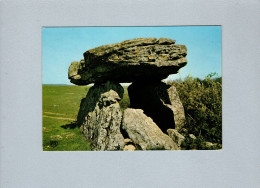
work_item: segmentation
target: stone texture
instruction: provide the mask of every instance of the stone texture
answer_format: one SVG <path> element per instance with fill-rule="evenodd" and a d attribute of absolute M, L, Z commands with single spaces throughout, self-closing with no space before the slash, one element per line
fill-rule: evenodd
<path fill-rule="evenodd" d="M 196 139 L 196 136 L 192 134 L 189 134 L 189 137 L 194 140 Z"/>
<path fill-rule="evenodd" d="M 135 82 L 128 87 L 128 92 L 130 100 L 131 108 L 143 109 L 145 114 L 153 119 L 153 120 L 161 129 L 165 133 L 167 133 L 167 129 L 171 128 L 179 130 L 184 126 L 185 120 L 184 109 L 177 92 L 175 87 L 166 84 L 160 81 L 155 82 Z"/>
<path fill-rule="evenodd" d="M 80 127 L 83 123 L 85 120 L 85 118 L 89 112 L 92 112 L 96 106 L 96 105 L 102 94 L 108 91 L 113 90 L 117 92 L 120 98 L 124 97 L 123 96 L 124 90 L 122 86 L 120 84 L 108 81 L 106 83 L 100 84 L 96 84 L 90 88 L 85 98 L 83 98 L 81 102 L 80 107 L 77 118 L 77 125 Z"/>
<path fill-rule="evenodd" d="M 136 147 L 134 145 L 130 144 L 129 145 L 125 145 L 124 150 L 125 151 L 135 151 L 136 149 Z"/>
<path fill-rule="evenodd" d="M 205 147 L 208 149 L 212 149 L 213 147 L 217 147 L 218 144 L 216 143 L 209 142 L 205 142 Z"/>
<path fill-rule="evenodd" d="M 85 137 L 91 145 L 91 149 L 95 151 L 114 150 L 123 150 L 124 146 L 124 138 L 120 131 L 120 127 L 122 119 L 122 113 L 118 102 L 120 98 L 116 91 L 110 90 L 110 91 L 103 93 L 99 99 L 93 111 L 88 113 L 84 122 L 81 129 Z"/>
<path fill-rule="evenodd" d="M 142 150 L 177 150 L 179 149 L 176 143 L 167 135 L 162 132 L 158 126 L 154 123 L 152 119 L 146 116 L 141 109 L 135 109 L 127 108 L 124 112 L 123 120 L 122 125 L 122 129 L 126 132 L 129 137 L 134 143 L 136 146 Z"/>
<path fill-rule="evenodd" d="M 84 54 L 84 59 L 79 62 L 73 62 L 69 68 L 68 75 L 71 82 L 77 85 L 86 85 L 92 83 L 102 83 L 109 80 L 121 83 L 126 82 L 132 82 L 140 80 L 161 80 L 168 77 L 168 75 L 177 73 L 177 71 L 188 63 L 186 58 L 187 52 L 185 45 L 176 45 L 174 40 L 163 38 L 158 39 L 154 38 L 139 38 L 137 39 L 129 40 L 119 43 L 101 46 L 87 51 Z"/>
<path fill-rule="evenodd" d="M 125 146 L 124 147 L 124 151 L 133 151 L 137 150 L 137 149 L 133 141 L 129 138 L 125 138 L 124 140 Z"/>
<path fill-rule="evenodd" d="M 168 129 L 167 132 L 170 138 L 172 138 L 175 143 L 177 143 L 177 144 L 180 149 L 182 142 L 184 142 L 185 138 L 185 137 L 179 133 L 176 129 Z"/>
<path fill-rule="evenodd" d="M 171 109 L 172 109 L 173 113 L 174 113 L 175 129 L 178 131 L 182 129 L 185 124 L 185 114 L 183 105 L 180 99 L 177 91 L 175 87 L 174 86 L 170 86 L 170 88 L 168 84 L 167 94 L 168 93 L 171 104 L 164 103 Z"/>
<path fill-rule="evenodd" d="M 50 140 L 53 141 L 59 141 L 63 139 L 64 138 L 60 135 L 52 135 L 51 137 L 50 135 Z"/>

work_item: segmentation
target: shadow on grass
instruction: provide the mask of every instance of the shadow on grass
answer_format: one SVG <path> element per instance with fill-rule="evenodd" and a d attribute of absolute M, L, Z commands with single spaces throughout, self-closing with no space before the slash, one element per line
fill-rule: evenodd
<path fill-rule="evenodd" d="M 78 127 L 76 122 L 71 122 L 71 123 L 60 126 L 65 129 L 76 129 L 74 128 Z"/>

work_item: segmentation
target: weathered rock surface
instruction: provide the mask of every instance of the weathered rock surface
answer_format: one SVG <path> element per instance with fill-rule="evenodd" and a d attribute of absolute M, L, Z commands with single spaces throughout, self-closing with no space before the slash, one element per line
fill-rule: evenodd
<path fill-rule="evenodd" d="M 124 111 L 123 121 L 122 124 L 122 128 L 128 135 L 130 139 L 134 142 L 136 146 L 141 148 L 143 150 L 164 150 L 162 149 L 171 150 L 177 150 L 179 149 L 176 143 L 167 135 L 162 132 L 158 126 L 154 123 L 152 119 L 146 116 L 141 109 L 133 109 L 129 108 Z"/>
<path fill-rule="evenodd" d="M 110 91 L 103 93 L 96 104 L 94 110 L 87 114 L 86 119 L 81 128 L 83 134 L 88 141 L 91 145 L 92 150 L 100 151 L 109 150 L 124 150 L 124 138 L 120 131 L 120 127 L 122 120 L 122 113 L 118 102 L 120 98 L 116 91 L 110 90 Z"/>
<path fill-rule="evenodd" d="M 177 71 L 188 63 L 186 58 L 187 52 L 185 45 L 176 45 L 174 40 L 163 38 L 158 39 L 154 38 L 139 38 L 137 39 L 129 40 L 119 43 L 101 46 L 87 51 L 84 54 L 84 59 L 79 62 L 73 62 L 69 68 L 68 76 L 71 82 L 77 85 L 86 85 L 92 83 L 102 83 L 108 80 L 119 82 L 132 82 L 140 80 L 161 80 L 168 77 L 168 75 L 177 73 Z"/>
<path fill-rule="evenodd" d="M 130 100 L 131 108 L 143 109 L 145 114 L 153 119 L 153 120 L 161 129 L 165 133 L 167 133 L 167 129 L 175 129 L 179 130 L 184 126 L 185 120 L 184 109 L 177 92 L 175 87 L 171 86 L 159 81 L 155 82 L 147 82 L 149 83 L 141 82 L 135 82 L 128 87 L 128 92 Z"/>
<path fill-rule="evenodd" d="M 85 118 L 89 112 L 92 112 L 96 106 L 96 105 L 102 94 L 108 91 L 112 90 L 116 91 L 120 98 L 124 97 L 123 96 L 124 90 L 122 86 L 120 84 L 108 81 L 106 83 L 100 84 L 96 84 L 90 88 L 85 98 L 83 98 L 81 102 L 80 107 L 77 118 L 77 125 L 80 126 L 82 125 L 85 120 Z"/>
<path fill-rule="evenodd" d="M 124 139 L 125 146 L 124 147 L 124 151 L 135 151 L 136 149 L 136 147 L 132 140 L 128 138 Z"/>
<path fill-rule="evenodd" d="M 167 90 L 168 95 L 169 93 L 169 98 L 171 102 L 171 105 L 167 104 L 164 105 L 166 105 L 173 110 L 174 116 L 175 125 L 175 129 L 178 131 L 182 129 L 185 124 L 185 114 L 183 105 L 180 99 L 177 91 L 175 87 L 174 86 L 170 86 Z"/>
<path fill-rule="evenodd" d="M 172 138 L 175 143 L 177 143 L 178 147 L 180 148 L 182 143 L 184 142 L 185 138 L 184 136 L 179 133 L 176 129 L 168 129 L 167 132 L 170 138 Z"/>
<path fill-rule="evenodd" d="M 136 147 L 134 145 L 130 144 L 129 145 L 125 145 L 124 150 L 125 151 L 135 151 L 136 149 Z"/>

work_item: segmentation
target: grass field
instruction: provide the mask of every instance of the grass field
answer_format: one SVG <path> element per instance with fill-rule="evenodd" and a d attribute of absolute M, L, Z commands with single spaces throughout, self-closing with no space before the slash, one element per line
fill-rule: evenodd
<path fill-rule="evenodd" d="M 90 147 L 80 132 L 79 128 L 73 126 L 75 123 L 81 100 L 81 99 L 85 97 L 90 87 L 88 86 L 67 86 L 47 85 L 43 85 L 43 122 L 42 126 L 43 140 L 43 151 L 83 151 L 90 150 Z M 126 108 L 129 106 L 129 102 L 127 90 L 127 87 L 124 87 L 125 90 L 123 99 L 121 100 L 120 104 L 122 108 Z"/>
<path fill-rule="evenodd" d="M 78 127 L 72 128 L 71 127 L 76 120 L 79 107 L 81 99 L 86 96 L 86 94 L 89 88 L 88 86 L 63 86 L 47 85 L 43 85 L 43 124 L 42 128 L 43 136 L 43 151 L 59 151 L 86 150 L 90 150 L 89 146 L 84 139 L 81 134 Z"/>

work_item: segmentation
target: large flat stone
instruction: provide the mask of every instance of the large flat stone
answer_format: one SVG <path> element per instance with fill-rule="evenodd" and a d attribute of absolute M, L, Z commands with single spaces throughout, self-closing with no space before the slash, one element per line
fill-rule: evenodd
<path fill-rule="evenodd" d="M 86 85 L 92 83 L 102 83 L 108 80 L 120 83 L 127 82 L 132 82 L 140 80 L 161 80 L 167 78 L 170 74 L 174 74 L 178 72 L 178 70 L 187 64 L 186 54 L 187 56 L 187 50 L 185 45 L 176 45 L 174 40 L 162 38 L 158 39 L 154 38 L 139 38 L 137 39 L 129 40 L 114 44 L 101 46 L 87 51 L 84 54 L 84 59 L 79 62 L 74 62 L 69 66 L 68 76 L 71 82 L 77 85 Z"/>

